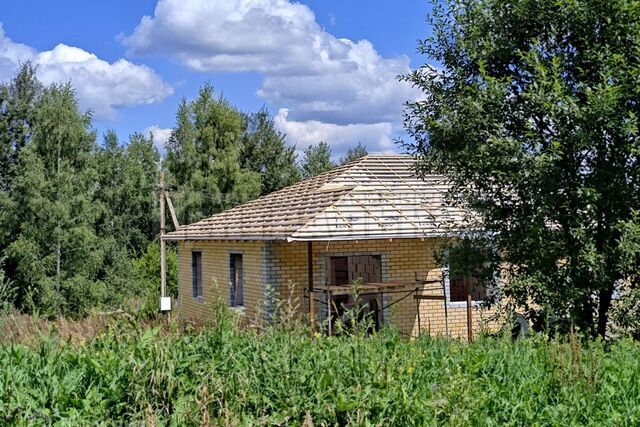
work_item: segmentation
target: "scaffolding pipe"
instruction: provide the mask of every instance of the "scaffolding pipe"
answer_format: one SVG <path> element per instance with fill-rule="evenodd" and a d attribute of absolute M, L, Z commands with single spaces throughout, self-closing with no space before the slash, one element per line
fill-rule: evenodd
<path fill-rule="evenodd" d="M 313 270 L 313 242 L 308 240 L 307 245 L 307 268 L 308 280 L 309 302 L 309 313 L 312 330 L 315 330 L 315 320 L 314 297 Z"/>

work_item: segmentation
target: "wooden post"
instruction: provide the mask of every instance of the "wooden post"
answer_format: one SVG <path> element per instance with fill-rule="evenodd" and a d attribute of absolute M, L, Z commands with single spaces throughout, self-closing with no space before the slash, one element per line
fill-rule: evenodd
<path fill-rule="evenodd" d="M 170 197 L 168 192 L 165 189 L 164 193 L 166 202 L 173 222 L 174 228 L 176 230 L 178 230 L 180 226 L 178 222 L 177 216 Z"/>
<path fill-rule="evenodd" d="M 160 170 L 159 196 L 160 208 L 160 254 L 161 286 L 161 305 L 162 303 L 162 298 L 166 298 L 166 244 L 164 238 L 166 231 L 165 216 L 165 199 L 164 176 L 164 171 Z"/>
<path fill-rule="evenodd" d="M 331 290 L 329 285 L 326 293 L 327 295 L 327 305 L 328 325 L 328 335 L 331 336 L 333 332 L 332 323 L 331 299 L 332 300 L 331 294 Z"/>
<path fill-rule="evenodd" d="M 447 294 L 445 280 L 445 274 L 450 274 L 447 272 L 443 272 L 442 277 L 441 275 L 442 296 L 443 306 L 445 318 L 445 336 L 448 340 L 449 336 L 449 332 L 448 311 L 448 307 Z"/>
<path fill-rule="evenodd" d="M 467 293 L 467 320 L 468 338 L 468 342 L 471 343 L 473 336 L 472 313 L 472 308 L 471 281 L 467 276 L 464 279 L 466 285 Z"/>
<path fill-rule="evenodd" d="M 307 265 L 308 281 L 309 303 L 309 312 L 311 325 L 313 330 L 315 330 L 315 321 L 314 298 L 313 270 L 313 246 L 312 241 L 307 241 Z"/>

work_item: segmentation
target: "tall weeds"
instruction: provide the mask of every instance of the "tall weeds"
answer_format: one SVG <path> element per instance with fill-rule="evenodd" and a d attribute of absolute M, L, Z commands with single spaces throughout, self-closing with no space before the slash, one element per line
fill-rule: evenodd
<path fill-rule="evenodd" d="M 142 327 L 134 320 L 122 320 L 109 324 L 95 338 L 75 343 L 47 334 L 31 346 L 10 343 L 0 347 L 0 425 L 83 425 L 96 424 L 119 425 L 386 425 L 637 425 L 640 421 L 640 344 L 626 339 L 607 346 L 600 342 L 565 341 L 539 336 L 521 340 L 483 337 L 471 344 L 425 337 L 411 342 L 392 330 L 326 337 L 310 335 L 308 328 L 288 321 L 286 313 L 276 313 L 272 325 L 261 330 L 237 328 L 232 312 L 221 306 L 212 307 L 214 321 L 205 328 Z"/>

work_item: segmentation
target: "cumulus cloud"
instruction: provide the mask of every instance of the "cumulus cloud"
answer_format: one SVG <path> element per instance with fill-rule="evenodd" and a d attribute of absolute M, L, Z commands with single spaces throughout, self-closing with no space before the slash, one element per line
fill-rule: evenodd
<path fill-rule="evenodd" d="M 144 16 L 132 34 L 121 38 L 131 54 L 163 54 L 176 58 L 192 69 L 203 71 L 259 71 L 265 76 L 257 95 L 279 107 L 287 108 L 287 123 L 295 123 L 295 127 L 308 126 L 308 130 L 299 134 L 312 135 L 318 132 L 318 127 L 326 124 L 325 129 L 332 129 L 331 134 L 341 140 L 353 135 L 354 129 L 383 129 L 382 123 L 388 123 L 385 129 L 399 122 L 404 102 L 417 97 L 417 91 L 405 82 L 399 82 L 396 77 L 411 71 L 409 58 L 403 55 L 390 58 L 382 57 L 368 40 L 355 41 L 337 37 L 326 31 L 317 23 L 313 11 L 305 5 L 287 0 L 229 0 L 222 2 L 203 0 L 159 0 L 153 16 Z"/>
<path fill-rule="evenodd" d="M 0 80 L 9 79 L 15 72 L 20 62 L 30 61 L 38 67 L 38 77 L 44 84 L 71 81 L 76 91 L 80 104 L 84 108 L 91 108 L 97 118 L 115 118 L 117 108 L 159 102 L 172 93 L 173 89 L 149 67 L 132 63 L 124 59 L 120 59 L 112 63 L 100 59 L 95 55 L 80 48 L 59 44 L 51 50 L 40 52 L 26 45 L 14 42 L 6 36 L 0 23 Z"/>
<path fill-rule="evenodd" d="M 296 144 L 296 148 L 301 151 L 311 145 L 323 141 L 328 143 L 331 147 L 334 155 L 338 155 L 347 151 L 349 147 L 361 142 L 366 145 L 371 153 L 385 153 L 392 152 L 394 144 L 391 137 L 393 129 L 391 123 L 385 122 L 370 124 L 357 123 L 359 124 L 338 125 L 331 123 L 325 123 L 317 120 L 299 121 L 291 120 L 287 109 L 281 108 L 273 121 L 280 131 L 286 134 L 287 140 Z"/>
<path fill-rule="evenodd" d="M 157 125 L 153 125 L 144 129 L 143 134 L 146 135 L 153 134 L 154 144 L 160 152 L 164 152 L 164 148 L 171 135 L 172 129 L 170 128 L 162 128 Z"/>

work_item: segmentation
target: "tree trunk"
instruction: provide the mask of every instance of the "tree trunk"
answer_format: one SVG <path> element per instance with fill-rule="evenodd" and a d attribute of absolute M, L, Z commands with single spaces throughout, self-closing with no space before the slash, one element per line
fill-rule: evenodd
<path fill-rule="evenodd" d="M 608 318 L 608 313 L 611 306 L 613 292 L 614 290 L 614 285 L 610 284 L 607 288 L 600 291 L 599 294 L 598 319 L 597 330 L 598 335 L 605 338 L 607 328 Z"/>
<path fill-rule="evenodd" d="M 590 295 L 586 295 L 581 299 L 580 304 L 577 308 L 576 313 L 575 324 L 581 329 L 579 330 L 587 333 L 592 336 L 595 335 L 594 314 L 594 308 L 592 299 Z"/>

